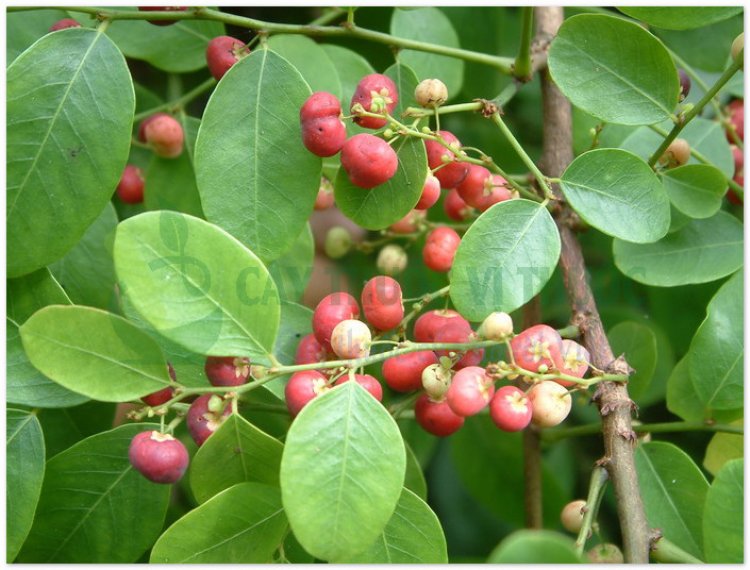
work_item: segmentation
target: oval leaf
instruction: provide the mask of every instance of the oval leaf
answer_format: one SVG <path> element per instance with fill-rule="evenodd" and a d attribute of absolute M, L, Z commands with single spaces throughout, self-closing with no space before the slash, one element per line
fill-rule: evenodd
<path fill-rule="evenodd" d="M 115 268 L 125 292 L 135 308 L 160 334 L 198 354 L 222 356 L 248 356 L 258 363 L 267 363 L 267 356 L 273 346 L 279 323 L 279 302 L 277 290 L 264 265 L 253 253 L 219 227 L 196 218 L 173 212 L 161 211 L 142 214 L 122 222 L 118 228 L 115 241 Z"/>
<path fill-rule="evenodd" d="M 294 34 L 279 34 L 271 37 L 268 41 L 268 47 L 282 57 L 296 69 L 307 83 L 312 92 L 324 91 L 332 94 L 338 98 L 342 99 L 342 87 L 336 67 L 322 46 L 306 36 Z"/>
<path fill-rule="evenodd" d="M 618 355 L 624 354 L 628 363 L 635 371 L 628 380 L 628 388 L 629 396 L 637 401 L 648 389 L 656 367 L 657 359 L 657 338 L 650 327 L 634 322 L 627 321 L 620 323 L 610 330 L 607 335 L 611 345 L 613 353 Z"/>
<path fill-rule="evenodd" d="M 340 46 L 331 44 L 322 44 L 321 47 L 335 67 L 341 86 L 341 95 L 342 109 L 345 113 L 349 110 L 351 99 L 358 83 L 365 76 L 369 74 L 376 73 L 369 61 L 356 52 Z"/>
<path fill-rule="evenodd" d="M 585 221 L 606 234 L 631 242 L 640 243 L 654 242 L 664 236 L 669 228 L 670 216 L 669 199 L 658 178 L 648 164 L 633 154 L 617 149 L 599 149 L 583 154 L 574 160 L 563 173 L 560 186 L 568 202 Z"/>
<path fill-rule="evenodd" d="M 707 447 L 703 462 L 703 466 L 711 475 L 715 476 L 726 463 L 735 459 L 743 458 L 744 454 L 744 435 L 725 433 L 716 433 L 711 439 Z M 732 423 L 739 427 L 743 427 L 743 421 L 739 420 Z"/>
<path fill-rule="evenodd" d="M 406 455 L 406 466 L 404 487 L 412 492 L 421 499 L 427 501 L 427 484 L 420 463 L 411 447 L 405 441 Z"/>
<path fill-rule="evenodd" d="M 416 107 L 415 90 L 420 80 L 413 69 L 402 62 L 397 62 L 386 69 L 384 73 L 393 80 L 397 87 L 399 98 L 398 102 L 393 112 L 393 116 L 400 117 L 405 110 L 409 107 Z"/>
<path fill-rule="evenodd" d="M 457 310 L 470 321 L 482 321 L 490 312 L 497 311 L 511 312 L 524 304 L 542 289 L 553 273 L 560 254 L 560 238 L 555 224 L 546 208 L 538 203 L 523 199 L 514 199 L 494 205 L 480 216 L 471 226 L 464 236 L 459 247 L 449 276 L 451 284 L 450 296 Z"/>
<path fill-rule="evenodd" d="M 657 242 L 649 244 L 635 244 L 615 239 L 613 243 L 614 261 L 619 270 L 631 279 L 647 285 L 666 287 L 709 282 L 731 274 L 743 265 L 743 226 L 734 216 L 720 210 L 711 218 L 693 221 L 680 230 L 669 234 Z"/>
<path fill-rule="evenodd" d="M 162 529 L 168 504 L 171 486 L 152 483 L 132 468 L 128 456 L 128 448 L 133 437 L 143 431 L 154 429 L 157 424 L 129 424 L 89 437 L 47 461 L 44 483 L 32 530 L 17 560 L 24 563 L 135 563 L 155 541 Z"/>
<path fill-rule="evenodd" d="M 678 103 L 679 82 L 675 66 L 668 52 L 661 42 L 637 24 L 611 16 L 583 14 L 565 20 L 550 48 L 548 63 L 550 72 L 556 84 L 574 105 L 607 122 L 631 125 L 651 124 L 667 119 Z"/>
<path fill-rule="evenodd" d="M 6 413 L 6 463 L 7 513 L 6 517 L 7 531 L 6 560 L 10 563 L 15 559 L 31 528 L 40 494 L 45 470 L 45 447 L 41 425 L 35 414 L 22 410 L 8 409 Z"/>
<path fill-rule="evenodd" d="M 704 546 L 707 563 L 742 564 L 744 560 L 744 459 L 738 459 L 729 462 L 720 470 L 707 493 L 703 523 Z"/>
<path fill-rule="evenodd" d="M 521 530 L 515 532 L 503 540 L 491 554 L 488 560 L 490 564 L 543 563 L 570 564 L 583 562 L 581 556 L 577 553 L 574 541 L 568 537 L 561 534 L 546 530 Z"/>
<path fill-rule="evenodd" d="M 398 427 L 386 409 L 356 382 L 347 382 L 320 396 L 309 403 L 295 419 L 287 435 L 281 466 L 282 501 L 293 532 L 306 551 L 323 560 L 336 561 L 355 556 L 367 549 L 383 531 L 393 513 L 402 491 L 405 471 L 405 449 Z"/>
<path fill-rule="evenodd" d="M 97 400 L 111 402 L 119 402 L 136 399 L 164 388 L 170 383 L 165 360 L 160 348 L 150 336 L 123 318 L 101 310 L 79 306 L 50 306 L 35 313 L 20 329 L 21 338 L 30 362 L 44 374 L 63 386 Z"/>
<path fill-rule="evenodd" d="M 630 6 L 617 8 L 622 12 L 655 27 L 672 30 L 684 30 L 703 27 L 729 18 L 742 12 L 742 7 L 713 7 L 701 6 L 679 7 L 675 6 L 659 7 Z"/>
<path fill-rule="evenodd" d="M 279 258 L 271 262 L 266 266 L 279 292 L 281 299 L 299 303 L 311 277 L 315 253 L 315 245 L 310 224 L 306 225 L 291 248 Z"/>
<path fill-rule="evenodd" d="M 313 311 L 307 307 L 294 303 L 282 301 L 281 306 L 281 313 L 280 326 L 273 353 L 278 361 L 284 363 L 293 363 L 295 358 L 297 348 L 302 338 L 312 332 L 312 323 Z M 284 390 L 290 375 L 286 375 L 276 378 L 263 386 L 280 400 L 284 400 Z"/>
<path fill-rule="evenodd" d="M 221 80 L 205 108 L 196 146 L 196 175 L 204 212 L 208 220 L 222 227 L 250 248 L 264 261 L 275 259 L 289 249 L 302 231 L 311 212 L 320 185 L 321 161 L 303 146 L 299 120 L 299 109 L 310 94 L 310 89 L 295 68 L 283 58 L 268 49 L 261 49 L 240 60 Z"/>
<path fill-rule="evenodd" d="M 727 181 L 723 174 L 716 168 L 712 166 L 694 164 L 683 166 L 665 171 L 662 175 L 662 182 L 672 204 L 683 213 L 693 218 L 706 218 L 712 216 L 718 211 L 727 188 Z"/>
<path fill-rule="evenodd" d="M 6 34 L 6 65 L 10 65 L 21 53 L 43 36 L 48 33 L 51 25 L 58 20 L 68 17 L 66 11 L 55 9 L 41 9 L 6 13 L 6 29 L 12 30 L 12 34 Z"/>
<path fill-rule="evenodd" d="M 268 563 L 272 561 L 272 555 L 282 542 L 288 526 L 281 503 L 279 489 L 256 483 L 240 483 L 224 491 L 182 517 L 166 530 L 153 547 L 150 558 L 150 563 L 198 563 L 207 564 L 228 563 L 239 564 Z"/>
<path fill-rule="evenodd" d="M 43 37 L 14 61 L 7 71 L 7 196 L 8 276 L 15 277 L 33 271 L 62 257 L 81 237 L 105 206 L 118 182 L 128 157 L 135 100 L 132 80 L 123 56 L 106 35 L 88 29 L 71 29 Z"/>
<path fill-rule="evenodd" d="M 666 404 L 669 411 L 687 421 L 699 422 L 704 421 L 712 421 L 720 423 L 727 423 L 743 417 L 743 407 L 732 410 L 714 410 L 706 408 L 698 397 L 695 387 L 690 375 L 690 362 L 689 353 L 676 364 L 667 382 Z M 737 404 L 742 406 L 742 401 Z"/>
<path fill-rule="evenodd" d="M 637 446 L 635 453 L 635 463 L 645 509 L 649 524 L 652 528 L 660 528 L 664 537 L 695 557 L 702 558 L 702 547 L 703 543 L 702 526 L 703 511 L 708 483 L 698 467 L 687 454 L 672 444 L 664 442 L 650 442 Z"/>

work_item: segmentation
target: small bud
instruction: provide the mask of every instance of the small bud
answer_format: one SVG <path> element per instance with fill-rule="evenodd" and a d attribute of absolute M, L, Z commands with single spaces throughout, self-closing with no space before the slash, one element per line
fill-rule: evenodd
<path fill-rule="evenodd" d="M 251 369 L 251 376 L 256 379 L 261 379 L 266 376 L 268 371 L 267 367 L 259 365 L 252 365 L 250 371 Z"/>
<path fill-rule="evenodd" d="M 389 139 L 393 137 L 395 133 L 394 132 L 392 129 L 388 128 L 383 132 L 383 134 L 384 138 Z"/>
<path fill-rule="evenodd" d="M 732 44 L 731 49 L 731 56 L 733 61 L 737 61 L 738 57 L 739 57 L 740 53 L 744 51 L 744 33 L 742 33 L 736 37 Z"/>
<path fill-rule="evenodd" d="M 683 70 L 678 70 L 680 87 L 680 101 L 686 99 L 689 94 L 691 86 L 691 80 L 688 74 Z"/>
<path fill-rule="evenodd" d="M 435 108 L 445 103 L 448 97 L 448 93 L 446 85 L 438 79 L 425 79 L 418 84 L 415 90 L 415 99 L 420 106 L 425 107 Z"/>
<path fill-rule="evenodd" d="M 422 386 L 430 398 L 436 401 L 442 400 L 449 388 L 451 383 L 451 372 L 440 364 L 433 364 L 426 367 L 422 372 Z"/>
<path fill-rule="evenodd" d="M 549 367 L 545 364 L 541 364 L 538 368 L 538 373 L 543 374 L 545 374 L 549 371 Z"/>
<path fill-rule="evenodd" d="M 687 163 L 690 157 L 690 148 L 689 144 L 686 140 L 678 138 L 673 141 L 668 147 L 660 159 L 659 162 L 668 168 L 670 168 L 683 165 Z"/>
<path fill-rule="evenodd" d="M 400 274 L 406 268 L 408 261 L 408 256 L 405 250 L 400 246 L 393 244 L 389 244 L 382 248 L 379 253 L 377 258 L 376 265 L 379 272 L 389 276 L 394 276 Z"/>
<path fill-rule="evenodd" d="M 208 399 L 207 407 L 209 411 L 217 414 L 222 412 L 224 408 L 224 399 L 217 395 L 213 395 Z"/>
<path fill-rule="evenodd" d="M 345 228 L 341 226 L 333 226 L 328 232 L 325 239 L 324 248 L 326 255 L 332 259 L 337 259 L 342 257 L 350 251 L 352 244 L 352 238 L 350 232 Z"/>
<path fill-rule="evenodd" d="M 422 126 L 421 132 L 424 134 L 431 134 L 432 132 L 429 126 L 424 126 L 423 128 Z"/>

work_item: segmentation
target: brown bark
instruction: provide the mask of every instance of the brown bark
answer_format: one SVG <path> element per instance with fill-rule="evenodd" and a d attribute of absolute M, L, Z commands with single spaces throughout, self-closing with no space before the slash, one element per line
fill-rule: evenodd
<path fill-rule="evenodd" d="M 535 426 L 531 425 L 523 431 L 524 467 L 524 491 L 525 527 L 531 529 L 543 529 L 543 513 L 542 464 L 540 434 Z M 523 330 L 541 322 L 541 302 L 539 296 L 535 296 L 523 308 Z"/>

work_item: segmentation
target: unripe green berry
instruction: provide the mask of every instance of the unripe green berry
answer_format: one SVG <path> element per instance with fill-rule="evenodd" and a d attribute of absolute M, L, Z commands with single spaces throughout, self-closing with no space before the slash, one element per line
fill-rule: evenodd
<path fill-rule="evenodd" d="M 415 90 L 415 99 L 420 106 L 425 107 L 435 108 L 445 103 L 448 97 L 448 93 L 446 85 L 438 79 L 425 79 L 418 84 Z"/>
<path fill-rule="evenodd" d="M 405 250 L 400 246 L 393 244 L 389 244 L 382 248 L 379 253 L 377 258 L 376 265 L 379 272 L 389 276 L 394 276 L 400 274 L 406 268 L 408 260 L 408 256 Z"/>
<path fill-rule="evenodd" d="M 487 316 L 480 326 L 478 333 L 482 338 L 502 341 L 509 337 L 513 332 L 513 322 L 511 316 L 504 312 L 494 312 Z"/>
<path fill-rule="evenodd" d="M 341 226 L 333 226 L 328 232 L 325 239 L 324 248 L 326 255 L 332 259 L 337 259 L 342 257 L 350 251 L 352 244 L 352 237 L 349 231 L 345 228 Z"/>
<path fill-rule="evenodd" d="M 431 134 L 432 132 L 429 126 L 424 126 L 423 128 L 422 126 L 421 132 L 424 134 Z"/>
<path fill-rule="evenodd" d="M 383 133 L 384 138 L 389 139 L 393 137 L 395 133 L 394 132 L 392 129 L 388 128 Z"/>
<path fill-rule="evenodd" d="M 744 33 L 742 33 L 736 37 L 732 44 L 731 49 L 731 56 L 733 61 L 737 61 L 739 55 L 744 49 Z"/>
<path fill-rule="evenodd" d="M 451 383 L 451 371 L 440 364 L 433 364 L 426 367 L 422 373 L 422 386 L 431 399 L 438 401 L 442 400 L 449 388 Z"/>
<path fill-rule="evenodd" d="M 624 556 L 620 549 L 615 544 L 609 543 L 602 543 L 591 548 L 587 553 L 589 560 L 593 563 L 603 563 L 624 564 Z"/>
<path fill-rule="evenodd" d="M 224 402 L 223 398 L 217 395 L 212 395 L 209 399 L 207 404 L 208 410 L 214 413 L 221 413 L 224 408 Z"/>

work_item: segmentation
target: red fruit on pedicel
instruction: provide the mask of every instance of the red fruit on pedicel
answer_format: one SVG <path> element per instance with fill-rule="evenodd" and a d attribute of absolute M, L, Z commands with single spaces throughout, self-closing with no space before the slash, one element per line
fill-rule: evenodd
<path fill-rule="evenodd" d="M 166 158 L 174 158 L 178 156 L 182 153 L 184 140 L 184 132 L 180 123 L 170 115 L 163 113 L 157 113 L 143 120 L 139 126 L 138 135 L 139 140 L 148 144 L 157 155 Z"/>
<path fill-rule="evenodd" d="M 346 140 L 346 128 L 341 119 L 341 108 L 339 99 L 329 92 L 314 92 L 305 102 L 300 110 L 300 120 L 303 143 L 308 150 L 317 156 L 324 157 L 333 156 L 341 150 Z"/>
<path fill-rule="evenodd" d="M 407 392 L 416 390 L 422 388 L 422 373 L 424 369 L 433 364 L 438 364 L 438 359 L 433 351 L 418 351 L 389 358 L 383 362 L 382 370 L 383 378 L 388 386 L 392 389 L 398 392 Z"/>
<path fill-rule="evenodd" d="M 349 319 L 355 319 L 359 317 L 360 311 L 356 299 L 347 293 L 343 292 L 335 292 L 323 298 L 316 307 L 313 316 L 312 326 L 315 338 L 326 351 L 330 351 L 331 347 L 330 343 L 332 331 L 341 321 Z"/>
<path fill-rule="evenodd" d="M 214 386 L 239 386 L 246 383 L 250 375 L 250 360 L 245 357 L 220 357 L 210 356 L 206 358 L 204 369 L 209 382 Z"/>
<path fill-rule="evenodd" d="M 327 351 L 317 340 L 314 334 L 309 334 L 302 338 L 297 348 L 295 356 L 295 364 L 311 364 L 325 361 L 327 357 Z"/>
<path fill-rule="evenodd" d="M 157 431 L 146 431 L 138 434 L 133 438 L 129 447 L 129 459 L 132 466 L 150 481 L 163 484 L 171 484 L 180 480 L 186 471 L 189 461 L 189 457 L 186 447 L 178 440 L 168 434 L 163 434 Z"/>
<path fill-rule="evenodd" d="M 209 41 L 206 51 L 206 59 L 209 70 L 212 75 L 217 81 L 221 79 L 229 69 L 243 57 L 249 55 L 250 51 L 246 44 L 240 40 L 230 36 L 218 36 Z"/>
<path fill-rule="evenodd" d="M 141 203 L 143 200 L 145 183 L 141 169 L 133 165 L 127 164 L 116 189 L 118 197 L 125 203 L 132 204 Z"/>
<path fill-rule="evenodd" d="M 526 394 L 517 387 L 508 385 L 499 388 L 495 393 L 490 402 L 490 417 L 497 427 L 505 431 L 512 432 L 519 431 L 526 428 L 532 420 L 532 409 L 531 404 Z"/>
<path fill-rule="evenodd" d="M 419 425 L 427 432 L 440 437 L 444 437 L 452 434 L 462 427 L 465 421 L 463 417 L 454 413 L 449 406 L 446 400 L 439 402 L 432 401 L 426 394 L 422 394 L 417 400 L 415 404 L 415 418 Z"/>
<path fill-rule="evenodd" d="M 495 204 L 512 198 L 513 195 L 511 191 L 505 187 L 506 182 L 505 179 L 498 175 L 493 175 L 485 168 L 477 165 L 471 164 L 466 177 L 456 188 L 459 195 L 469 206 L 476 208 L 481 211 L 485 211 L 490 207 Z"/>
<path fill-rule="evenodd" d="M 446 401 L 453 412 L 463 417 L 474 415 L 478 413 L 487 406 L 495 392 L 493 380 L 486 375 L 485 369 L 477 366 L 468 366 L 455 373 L 446 394 Z"/>
<path fill-rule="evenodd" d="M 740 140 L 744 141 L 744 99 L 735 99 L 730 102 L 727 107 L 727 110 L 729 114 L 729 121 L 734 127 L 736 133 Z M 735 141 L 727 131 L 727 139 L 731 142 Z"/>
<path fill-rule="evenodd" d="M 425 210 L 433 206 L 439 199 L 441 190 L 440 181 L 434 176 L 429 173 L 424 184 L 421 196 L 414 208 L 418 210 Z"/>
<path fill-rule="evenodd" d="M 383 184 L 392 178 L 398 169 L 398 157 L 390 145 L 382 139 L 370 134 L 365 133 L 355 135 L 347 140 L 341 149 L 341 165 L 347 173 L 352 184 L 367 189 Z"/>
<path fill-rule="evenodd" d="M 532 372 L 538 372 L 540 366 L 545 365 L 550 369 L 555 368 L 559 370 L 563 366 L 562 355 L 562 339 L 556 330 L 546 325 L 541 324 L 530 327 L 513 338 L 510 343 L 515 363 L 523 368 Z"/>
<path fill-rule="evenodd" d="M 434 176 L 439 180 L 442 187 L 447 189 L 456 187 L 463 180 L 467 173 L 468 167 L 467 163 L 452 161 L 455 157 L 455 153 L 436 141 L 426 139 L 425 144 L 429 168 L 433 171 L 440 166 L 443 166 L 434 172 Z M 439 131 L 438 133 L 445 142 L 450 145 L 461 146 L 460 140 L 451 133 L 447 131 Z M 443 157 L 447 157 L 448 163 L 443 163 Z"/>
<path fill-rule="evenodd" d="M 451 228 L 443 226 L 434 229 L 428 234 L 425 245 L 423 249 L 423 259 L 426 266 L 435 271 L 444 273 L 450 270 L 457 250 L 461 240 L 459 234 Z"/>
<path fill-rule="evenodd" d="M 574 341 L 567 339 L 563 339 L 561 355 L 562 357 L 562 365 L 559 371 L 565 374 L 581 378 L 585 375 L 588 369 L 588 363 L 590 360 L 590 355 L 586 348 Z M 575 385 L 576 382 L 559 379 L 555 379 L 556 382 L 564 386 L 569 387 Z"/>
<path fill-rule="evenodd" d="M 314 210 L 318 211 L 327 209 L 333 206 L 334 200 L 333 186 L 329 180 L 324 177 L 321 177 L 321 181 L 318 193 L 314 205 Z"/>
<path fill-rule="evenodd" d="M 167 12 L 174 11 L 186 11 L 188 7 L 170 6 L 161 7 L 159 6 L 144 6 L 137 8 L 141 11 Z M 151 24 L 159 26 L 165 26 L 175 24 L 177 20 L 146 20 Z"/>
<path fill-rule="evenodd" d="M 449 190 L 449 191 L 445 198 L 443 205 L 446 215 L 450 218 L 456 221 L 463 221 L 469 218 L 475 210 L 462 199 L 457 190 L 454 188 Z"/>
<path fill-rule="evenodd" d="M 313 370 L 298 372 L 292 375 L 285 388 L 285 400 L 289 411 L 292 417 L 296 417 L 303 407 L 313 399 L 330 388 L 327 384 L 327 378 L 320 372 Z"/>
<path fill-rule="evenodd" d="M 155 407 L 163 404 L 170 400 L 174 395 L 174 389 L 170 386 L 141 398 L 144 403 L 152 407 Z M 172 381 L 176 383 L 176 374 L 174 369 L 170 363 L 167 363 L 168 373 Z"/>
<path fill-rule="evenodd" d="M 390 115 L 398 102 L 398 91 L 394 82 L 387 76 L 380 74 L 370 74 L 361 79 L 356 88 L 351 101 L 350 110 L 358 103 L 368 112 L 379 113 L 383 110 L 376 110 L 372 108 L 373 98 L 382 98 L 385 103 L 387 111 Z M 359 125 L 365 128 L 378 129 L 386 126 L 387 120 L 383 118 L 379 118 L 359 116 L 355 116 L 354 121 Z"/>
<path fill-rule="evenodd" d="M 415 321 L 413 334 L 414 338 L 417 342 L 434 342 L 435 335 L 441 328 L 451 324 L 459 324 L 471 333 L 471 326 L 468 321 L 457 312 L 448 308 L 443 310 L 432 310 L 423 314 Z"/>
<path fill-rule="evenodd" d="M 382 387 L 376 378 L 368 374 L 354 374 L 354 380 L 363 387 L 378 400 L 382 402 L 383 392 Z M 335 383 L 336 386 L 347 382 L 352 379 L 347 373 L 345 375 L 339 378 Z"/>
<path fill-rule="evenodd" d="M 363 312 L 366 320 L 375 328 L 382 331 L 391 329 L 397 326 L 404 317 L 404 312 L 402 291 L 398 282 L 390 277 L 382 275 L 370 279 L 364 286 L 361 298 Z"/>
<path fill-rule="evenodd" d="M 211 394 L 204 394 L 196 399 L 191 405 L 187 412 L 186 422 L 189 432 L 198 446 L 201 446 L 207 438 L 211 436 L 231 413 L 231 407 L 228 402 L 223 402 L 223 413 L 218 412 L 214 412 L 209 409 L 209 400 L 214 396 Z"/>
<path fill-rule="evenodd" d="M 420 223 L 426 216 L 426 212 L 421 210 L 413 209 L 402 219 L 389 226 L 389 230 L 398 234 L 410 234 L 418 231 Z"/>
<path fill-rule="evenodd" d="M 466 327 L 462 322 L 452 322 L 438 329 L 433 336 L 433 342 L 438 343 L 465 343 L 477 339 L 477 337 L 470 327 Z M 484 348 L 466 351 L 454 365 L 454 369 L 459 370 L 467 367 L 476 366 L 480 363 L 484 356 Z M 461 353 L 458 349 L 435 350 L 437 357 L 448 356 L 450 352 Z"/>
<path fill-rule="evenodd" d="M 81 24 L 77 21 L 70 18 L 65 18 L 67 19 L 62 19 L 56 22 L 50 26 L 49 31 L 52 32 L 58 31 L 64 29 L 76 27 L 81 27 Z"/>

